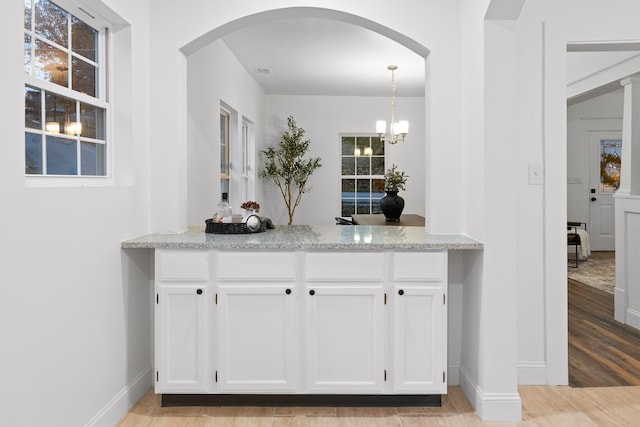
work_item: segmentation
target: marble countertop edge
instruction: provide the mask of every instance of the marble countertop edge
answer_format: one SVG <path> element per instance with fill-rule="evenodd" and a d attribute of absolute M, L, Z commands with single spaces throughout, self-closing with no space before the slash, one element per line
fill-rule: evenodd
<path fill-rule="evenodd" d="M 461 234 L 428 234 L 423 227 L 359 226 L 318 226 L 294 225 L 292 226 L 280 226 L 262 233 L 242 234 L 212 234 L 204 232 L 204 227 L 191 227 L 183 233 L 157 233 L 126 240 L 120 243 L 122 249 L 232 249 L 304 250 L 451 250 L 470 249 L 474 250 L 483 249 L 483 243 Z"/>

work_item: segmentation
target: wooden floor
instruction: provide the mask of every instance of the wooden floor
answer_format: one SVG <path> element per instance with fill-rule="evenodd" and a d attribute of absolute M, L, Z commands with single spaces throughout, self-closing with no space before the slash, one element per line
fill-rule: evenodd
<path fill-rule="evenodd" d="M 569 366 L 569 384 L 573 387 L 595 387 L 640 385 L 640 331 L 614 320 L 613 295 L 569 279 L 568 286 Z"/>
<path fill-rule="evenodd" d="M 579 388 L 543 386 L 523 386 L 518 389 L 522 400 L 523 422 L 484 423 L 477 416 L 459 387 L 450 387 L 441 408 L 351 408 L 233 407 L 204 407 L 160 408 L 160 398 L 151 391 L 134 407 L 118 426 L 125 427 L 286 427 L 294 426 L 309 427 L 378 427 L 448 426 L 455 427 L 491 426 L 502 427 L 520 426 L 531 427 L 573 427 L 640 426 L 640 387 Z"/>

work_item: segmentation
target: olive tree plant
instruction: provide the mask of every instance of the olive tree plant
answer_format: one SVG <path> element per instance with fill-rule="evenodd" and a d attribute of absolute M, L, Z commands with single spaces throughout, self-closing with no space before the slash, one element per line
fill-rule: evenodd
<path fill-rule="evenodd" d="M 293 116 L 288 116 L 288 130 L 282 133 L 280 143 L 275 146 L 269 147 L 261 152 L 265 159 L 264 168 L 260 173 L 261 177 L 276 184 L 284 200 L 288 210 L 289 220 L 288 225 L 292 224 L 296 207 L 300 204 L 303 194 L 312 190 L 307 184 L 310 177 L 321 165 L 321 157 L 304 159 L 310 145 L 310 140 L 304 138 L 305 130 L 297 126 Z"/>

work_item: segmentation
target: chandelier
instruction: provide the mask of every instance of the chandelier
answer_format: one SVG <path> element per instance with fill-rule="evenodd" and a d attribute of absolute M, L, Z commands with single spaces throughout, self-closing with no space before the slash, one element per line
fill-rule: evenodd
<path fill-rule="evenodd" d="M 391 71 L 391 92 L 392 96 L 391 101 L 391 120 L 388 134 L 386 131 L 386 121 L 382 120 L 376 121 L 376 132 L 384 143 L 385 140 L 391 144 L 395 144 L 400 141 L 400 136 L 403 142 L 408 132 L 409 124 L 406 120 L 395 121 L 395 79 L 394 72 L 398 67 L 395 65 L 390 65 L 386 68 Z"/>

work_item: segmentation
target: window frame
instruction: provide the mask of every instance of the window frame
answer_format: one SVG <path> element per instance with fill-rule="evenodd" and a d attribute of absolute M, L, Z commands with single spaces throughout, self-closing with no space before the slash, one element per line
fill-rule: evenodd
<path fill-rule="evenodd" d="M 372 139 L 380 139 L 379 135 L 371 133 L 341 133 L 339 136 L 340 182 L 340 216 L 346 217 L 359 214 L 370 214 L 381 213 L 374 209 L 374 198 L 371 194 L 378 194 L 374 191 L 373 184 L 373 180 L 380 180 L 384 181 L 384 174 L 387 168 L 388 160 L 388 152 L 385 142 L 380 142 L 383 150 L 382 154 L 367 155 L 363 154 L 359 156 L 351 155 L 343 153 L 343 138 L 355 138 L 354 148 L 357 147 L 357 138 L 369 138 L 369 147 L 373 144 Z M 357 174 L 357 158 L 364 158 L 366 157 L 370 158 L 374 157 L 383 159 L 383 167 L 382 174 L 371 174 L 371 169 L 369 174 Z M 358 179 L 368 179 L 370 183 L 368 192 L 369 208 L 367 213 L 358 212 Z M 346 200 L 343 196 L 343 181 L 346 179 L 354 179 L 354 195 L 353 199 L 354 205 L 354 212 L 351 214 L 345 213 L 344 200 Z M 355 174 L 343 174 L 343 158 L 355 158 L 354 169 Z M 383 195 L 385 190 L 382 190 Z"/>
<path fill-rule="evenodd" d="M 64 50 L 69 62 L 78 57 L 96 67 L 96 97 L 71 89 L 73 80 L 71 73 L 66 87 L 37 77 L 32 70 L 30 75 L 23 69 L 23 84 L 25 91 L 27 86 L 40 90 L 42 123 L 40 129 L 24 126 L 25 140 L 27 133 L 40 135 L 42 139 L 43 173 L 31 174 L 26 172 L 26 152 L 24 161 L 25 165 L 24 175 L 27 186 L 39 187 L 60 186 L 108 185 L 113 182 L 112 169 L 113 149 L 112 145 L 110 91 L 109 79 L 110 35 L 110 23 L 97 14 L 93 15 L 88 12 L 89 8 L 82 3 L 72 3 L 67 0 L 47 0 L 68 13 L 68 36 L 71 43 L 72 35 L 72 23 L 74 18 L 97 31 L 96 49 L 97 53 L 95 61 L 75 52 L 71 44 L 67 48 L 59 45 L 36 32 L 35 23 L 35 1 L 31 1 L 31 21 L 29 30 L 23 25 L 23 38 L 31 37 L 30 59 L 34 62 L 35 40 L 43 40 L 49 45 Z M 74 141 L 76 145 L 77 173 L 74 175 L 46 174 L 46 136 L 53 136 L 57 134 L 47 132 L 44 106 L 47 93 L 68 98 L 75 102 L 76 114 L 79 122 L 79 104 L 85 104 L 104 110 L 103 126 L 99 131 L 105 135 L 103 139 L 86 137 L 79 134 L 72 136 L 62 133 L 61 137 Z M 104 175 L 82 175 L 81 162 L 81 142 L 104 145 Z M 26 0 L 22 2 L 24 10 L 26 4 Z"/>

